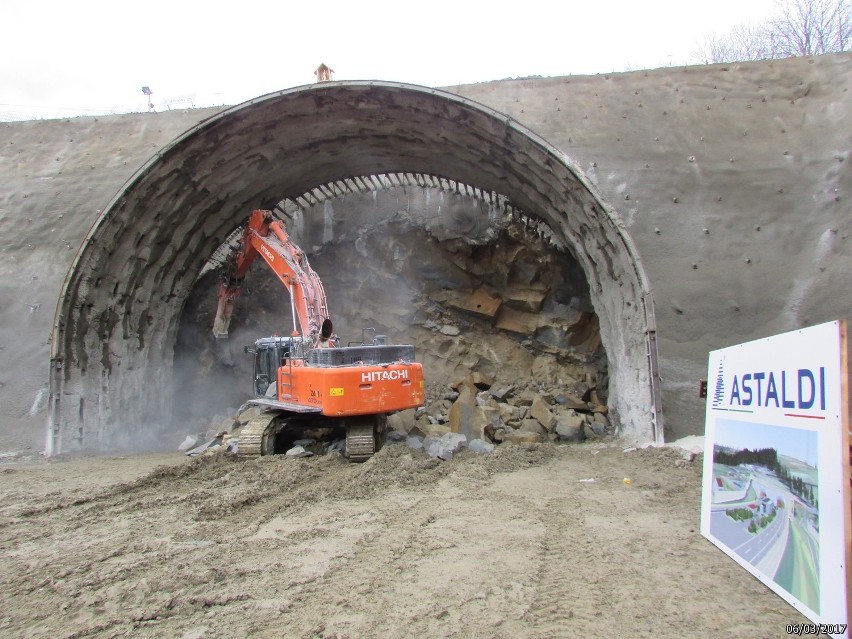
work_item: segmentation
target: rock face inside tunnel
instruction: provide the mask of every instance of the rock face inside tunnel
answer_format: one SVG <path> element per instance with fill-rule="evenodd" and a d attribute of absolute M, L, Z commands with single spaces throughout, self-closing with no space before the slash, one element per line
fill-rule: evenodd
<path fill-rule="evenodd" d="M 324 282 L 335 327 L 344 345 L 381 333 L 394 343 L 413 343 L 426 372 L 428 410 L 441 411 L 434 403 L 441 402 L 453 384 L 475 371 L 504 386 L 533 386 L 574 392 L 582 384 L 581 396 L 593 389 L 604 402 L 607 396 L 607 364 L 583 268 L 567 250 L 556 248 L 546 230 L 497 201 L 458 184 L 442 191 L 437 181 L 426 176 L 371 179 L 379 188 L 319 202 L 310 207 L 281 213 L 293 240 L 302 247 L 311 247 L 310 262 Z M 202 431 L 213 415 L 229 413 L 250 396 L 252 356 L 243 354 L 243 346 L 270 334 L 288 334 L 293 324 L 288 293 L 267 267 L 258 259 L 247 277 L 232 319 L 228 355 L 223 354 L 224 342 L 209 339 L 216 304 L 217 276 L 212 270 L 199 279 L 184 307 L 175 353 L 175 420 L 189 430 Z"/>
<path fill-rule="evenodd" d="M 567 157 L 509 118 L 452 94 L 392 83 L 353 82 L 284 91 L 254 100 L 205 121 L 158 153 L 109 204 L 87 237 L 66 281 L 53 332 L 49 451 L 121 445 L 126 438 L 138 441 L 167 427 L 171 419 L 173 352 L 181 310 L 200 270 L 212 253 L 244 219 L 249 208 L 266 207 L 324 185 L 368 175 L 402 173 L 433 175 L 499 195 L 551 232 L 553 244 L 574 254 L 589 283 L 589 300 L 597 315 L 602 343 L 608 354 L 610 416 L 621 434 L 637 440 L 660 439 L 653 367 L 653 308 L 640 258 L 621 221 Z"/>

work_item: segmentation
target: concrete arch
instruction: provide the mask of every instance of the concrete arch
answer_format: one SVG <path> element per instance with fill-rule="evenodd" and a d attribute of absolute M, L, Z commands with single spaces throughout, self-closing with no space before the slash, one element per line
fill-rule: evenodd
<path fill-rule="evenodd" d="M 156 431 L 168 417 L 173 346 L 183 303 L 203 263 L 253 207 L 268 207 L 320 185 L 354 176 L 395 172 L 431 174 L 503 194 L 519 208 L 544 221 L 573 251 L 586 272 L 610 365 L 610 412 L 621 433 L 636 440 L 663 439 L 657 384 L 653 312 L 649 286 L 638 254 L 620 219 L 568 157 L 509 117 L 457 95 L 422 87 L 386 82 L 334 82 L 287 90 L 263 96 L 223 112 L 197 125 L 156 154 L 116 195 L 90 230 L 67 275 L 59 301 L 52 334 L 50 411 L 47 448 L 49 454 L 81 448 L 108 448 L 148 430 Z"/>

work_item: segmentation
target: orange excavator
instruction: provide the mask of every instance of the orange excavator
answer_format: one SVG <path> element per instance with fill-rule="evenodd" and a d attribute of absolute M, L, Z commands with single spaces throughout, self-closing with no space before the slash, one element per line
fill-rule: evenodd
<path fill-rule="evenodd" d="M 293 329 L 289 337 L 277 336 L 259 339 L 246 352 L 254 354 L 254 398 L 248 401 L 263 411 L 230 436 L 228 443 L 235 442 L 238 455 L 261 455 L 285 452 L 297 435 L 309 430 L 345 431 L 346 441 L 345 455 L 354 462 L 368 460 L 383 445 L 387 413 L 423 406 L 425 396 L 422 365 L 414 361 L 414 347 L 410 345 L 387 345 L 384 336 L 375 335 L 369 344 L 364 337 L 370 329 L 363 330 L 361 343 L 342 347 L 334 334 L 322 283 L 309 264 L 306 255 L 289 239 L 283 223 L 266 210 L 254 210 L 246 226 L 239 245 L 226 263 L 218 295 L 218 306 L 213 328 L 214 338 L 226 340 L 235 303 L 241 294 L 243 278 L 258 255 L 263 258 L 289 292 L 293 317 Z"/>

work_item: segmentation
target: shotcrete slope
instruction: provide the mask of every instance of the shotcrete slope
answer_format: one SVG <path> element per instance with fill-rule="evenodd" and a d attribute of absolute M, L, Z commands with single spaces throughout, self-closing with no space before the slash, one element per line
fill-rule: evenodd
<path fill-rule="evenodd" d="M 510 114 L 578 162 L 622 216 L 641 253 L 656 299 L 668 437 L 702 431 L 702 403 L 697 397 L 697 380 L 704 376 L 707 350 L 804 325 L 849 315 L 848 292 L 852 260 L 848 246 L 850 175 L 847 162 L 852 136 L 847 123 L 852 55 L 846 54 L 809 59 L 668 69 L 601 76 L 503 81 L 448 89 Z M 159 149 L 183 131 L 217 111 L 213 109 L 7 124 L 0 127 L 0 323 L 0 448 L 40 447 L 43 440 L 51 320 L 61 283 L 85 233 L 122 183 Z"/>
<path fill-rule="evenodd" d="M 0 448 L 42 447 L 44 438 L 49 364 L 49 341 L 54 311 L 63 281 L 80 243 L 104 206 L 128 178 L 164 144 L 219 109 L 199 110 L 0 124 L 0 301 L 0 443 Z"/>
<path fill-rule="evenodd" d="M 706 357 L 708 350 L 852 315 L 852 303 L 844 292 L 852 286 L 851 208 L 852 174 L 849 163 L 852 135 L 849 119 L 852 108 L 852 54 L 843 54 L 806 59 L 665 69 L 598 76 L 509 81 L 448 88 L 517 118 L 574 158 L 623 217 L 642 257 L 655 296 L 667 437 L 703 432 L 703 400 L 698 399 L 698 380 L 706 377 Z"/>

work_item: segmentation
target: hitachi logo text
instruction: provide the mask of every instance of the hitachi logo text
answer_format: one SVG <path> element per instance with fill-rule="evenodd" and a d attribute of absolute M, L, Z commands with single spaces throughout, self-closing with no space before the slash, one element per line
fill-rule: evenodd
<path fill-rule="evenodd" d="M 363 383 L 369 382 L 380 381 L 397 380 L 408 379 L 408 370 L 391 370 L 389 371 L 377 371 L 366 373 L 362 373 L 361 378 Z"/>
<path fill-rule="evenodd" d="M 274 261 L 274 254 L 265 246 L 261 245 L 260 248 L 261 252 L 271 261 Z"/>

